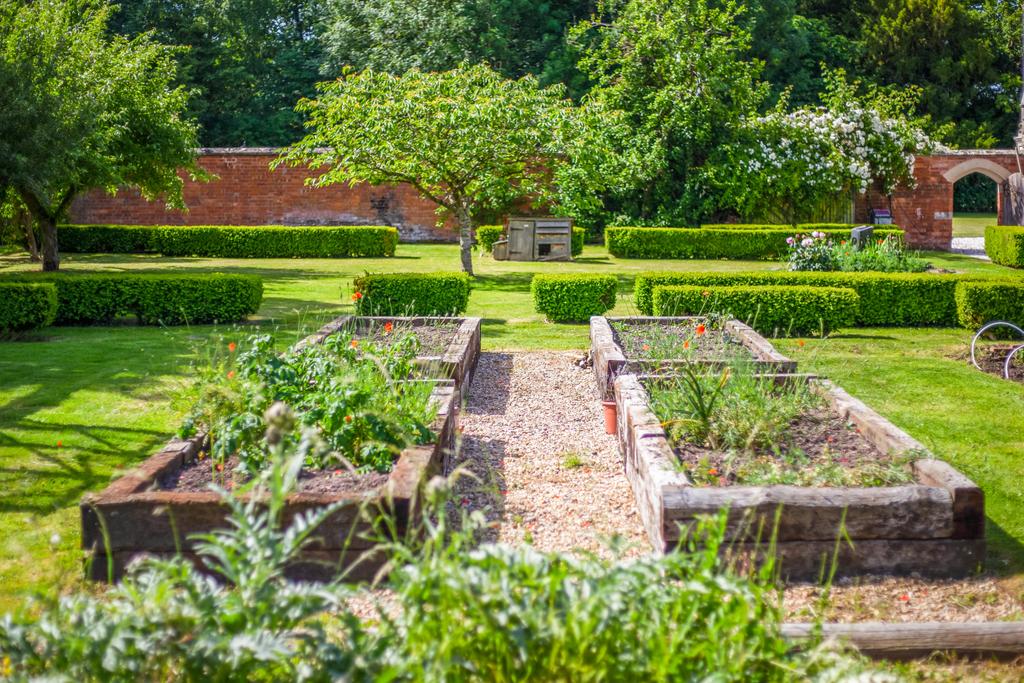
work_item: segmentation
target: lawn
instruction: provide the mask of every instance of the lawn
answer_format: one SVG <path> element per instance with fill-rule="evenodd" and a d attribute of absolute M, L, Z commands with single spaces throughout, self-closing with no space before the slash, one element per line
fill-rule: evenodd
<path fill-rule="evenodd" d="M 955 213 L 953 220 L 953 237 L 983 237 L 986 226 L 997 224 L 997 214 L 966 213 Z"/>
<path fill-rule="evenodd" d="M 79 574 L 77 501 L 84 492 L 102 488 L 117 470 L 140 461 L 173 432 L 182 412 L 178 396 L 190 377 L 189 364 L 211 339 L 234 338 L 261 329 L 277 329 L 285 340 L 294 339 L 332 316 L 350 310 L 351 279 L 366 271 L 428 271 L 458 268 L 457 249 L 450 245 L 400 245 L 396 259 L 299 260 L 223 260 L 121 255 L 66 255 L 65 269 L 253 272 L 265 278 L 265 302 L 254 324 L 233 328 L 142 328 L 136 327 L 50 328 L 31 340 L 0 342 L 0 613 L 16 606 L 27 592 L 77 583 Z M 967 330 L 856 330 L 798 348 L 793 341 L 780 341 L 779 346 L 811 369 L 831 376 L 977 480 L 988 496 L 994 566 L 1003 571 L 1024 572 L 1024 499 L 1019 482 L 1024 481 L 1024 388 L 975 372 L 963 359 L 969 337 Z M 477 278 L 467 314 L 484 317 L 483 341 L 485 349 L 584 349 L 589 345 L 587 325 L 550 325 L 534 312 L 529 290 L 530 277 L 536 272 L 605 272 L 617 275 L 621 283 L 616 314 L 634 314 L 631 293 L 634 275 L 646 270 L 723 271 L 782 267 L 776 263 L 721 261 L 642 261 L 612 259 L 601 247 L 588 247 L 575 263 L 513 263 L 477 258 Z M 930 253 L 925 255 L 937 266 L 975 272 L 1011 272 L 998 266 L 961 256 Z M 34 268 L 20 255 L 0 256 L 1 272 Z"/>

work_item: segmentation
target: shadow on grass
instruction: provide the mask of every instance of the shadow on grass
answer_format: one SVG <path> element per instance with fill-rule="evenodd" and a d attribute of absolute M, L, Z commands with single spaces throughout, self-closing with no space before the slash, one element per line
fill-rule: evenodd
<path fill-rule="evenodd" d="M 987 544 L 986 572 L 1001 575 L 1024 573 L 1024 545 L 989 517 L 986 517 L 986 538 Z"/>

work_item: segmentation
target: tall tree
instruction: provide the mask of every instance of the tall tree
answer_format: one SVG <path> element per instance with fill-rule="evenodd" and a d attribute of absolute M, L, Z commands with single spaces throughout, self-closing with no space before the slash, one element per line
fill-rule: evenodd
<path fill-rule="evenodd" d="M 624 112 L 636 134 L 645 140 L 641 146 L 649 149 L 646 177 L 628 192 L 613 198 L 617 209 L 628 218 L 656 224 L 697 224 L 715 210 L 714 200 L 702 182 L 700 170 L 713 150 L 731 137 L 744 116 L 758 109 L 767 96 L 767 85 L 759 82 L 760 64 L 744 58 L 750 45 L 749 34 L 737 25 L 738 5 L 700 0 L 608 0 L 597 15 L 575 27 L 571 35 L 582 51 L 581 69 L 596 84 L 589 96 L 613 110 Z"/>
<path fill-rule="evenodd" d="M 486 63 L 506 77 L 515 78 L 528 74 L 537 75 L 542 84 L 565 83 L 575 95 L 582 94 L 586 84 L 575 69 L 575 58 L 565 40 L 568 26 L 589 15 L 593 8 L 592 0 L 418 0 L 328 0 L 321 37 L 327 54 L 327 73 L 335 73 L 343 67 L 366 68 L 398 74 L 414 67 L 423 71 L 438 71 L 456 68 L 463 63 Z"/>
<path fill-rule="evenodd" d="M 149 199 L 164 195 L 170 205 L 181 206 L 181 167 L 199 173 L 195 164 L 196 126 L 182 117 L 188 93 L 172 86 L 176 71 L 173 49 L 152 42 L 148 36 L 108 38 L 106 28 L 112 6 L 92 0 L 38 0 L 29 4 L 18 0 L 0 0 L 0 85 L 10 106 L 0 107 L 0 187 L 13 188 L 36 220 L 42 235 L 43 270 L 58 270 L 59 262 L 56 222 L 64 217 L 74 197 L 91 188 L 136 187 Z"/>
<path fill-rule="evenodd" d="M 581 140 L 588 140 L 588 131 L 598 125 L 592 109 L 584 117 L 564 96 L 563 87 L 540 88 L 534 76 L 508 81 L 487 66 L 477 65 L 444 72 L 427 73 L 414 69 L 400 76 L 367 70 L 319 85 L 319 97 L 299 103 L 299 110 L 307 115 L 310 134 L 283 154 L 278 163 L 309 166 L 320 174 L 310 180 L 314 185 L 408 183 L 437 205 L 442 218 L 453 215 L 459 227 L 462 268 L 472 275 L 473 227 L 482 212 L 528 198 L 537 202 L 557 201 L 556 187 L 563 179 L 579 195 L 602 188 L 602 164 Z"/>
<path fill-rule="evenodd" d="M 178 82 L 198 94 L 190 100 L 189 115 L 197 119 L 201 127 L 200 138 L 205 146 L 281 146 L 301 138 L 301 117 L 293 110 L 296 100 L 313 94 L 324 55 L 317 31 L 324 9 L 322 0 L 135 0 L 124 2 L 111 20 L 111 29 L 128 37 L 152 31 L 156 41 L 189 48 L 180 57 L 181 68 Z"/>

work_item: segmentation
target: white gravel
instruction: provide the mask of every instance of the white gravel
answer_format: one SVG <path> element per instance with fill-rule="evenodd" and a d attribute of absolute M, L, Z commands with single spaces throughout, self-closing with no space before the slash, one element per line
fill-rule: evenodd
<path fill-rule="evenodd" d="M 984 237 L 952 238 L 951 249 L 952 252 L 966 255 L 983 260 L 990 260 L 985 251 L 984 241 Z"/>
<path fill-rule="evenodd" d="M 617 535 L 632 545 L 632 552 L 649 552 L 614 437 L 606 434 L 593 373 L 573 364 L 581 355 L 574 352 L 482 353 L 461 420 L 463 430 L 460 454 L 454 464 L 472 471 L 477 478 L 463 477 L 456 485 L 458 504 L 468 509 L 482 509 L 493 524 L 489 540 L 511 543 L 529 542 L 541 550 L 590 550 L 606 554 L 608 538 Z"/>

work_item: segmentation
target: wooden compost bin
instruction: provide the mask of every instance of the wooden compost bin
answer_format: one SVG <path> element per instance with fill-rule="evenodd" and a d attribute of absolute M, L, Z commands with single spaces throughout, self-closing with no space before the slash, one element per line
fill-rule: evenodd
<path fill-rule="evenodd" d="M 613 392 L 613 381 L 618 375 L 627 373 L 644 374 L 659 372 L 670 372 L 674 368 L 690 362 L 721 363 L 725 361 L 707 360 L 668 359 L 648 360 L 627 358 L 623 348 L 617 343 L 611 322 L 622 322 L 635 325 L 648 324 L 652 325 L 694 322 L 705 319 L 698 316 L 670 317 L 613 317 L 595 316 L 590 319 L 591 354 L 598 388 L 601 396 L 610 400 Z M 750 352 L 753 365 L 759 372 L 790 373 L 796 371 L 797 363 L 779 353 L 766 339 L 747 325 L 735 319 L 726 322 L 725 331 L 735 337 L 743 347 Z"/>
<path fill-rule="evenodd" d="M 963 577 L 979 569 L 984 559 L 984 493 L 969 479 L 942 460 L 927 458 L 911 462 L 915 483 L 888 487 L 841 488 L 782 486 L 747 486 L 695 487 L 679 464 L 660 422 L 652 410 L 641 377 L 623 374 L 614 380 L 614 392 L 618 415 L 617 436 L 625 461 L 625 473 L 631 485 L 648 538 L 656 551 L 667 552 L 679 546 L 680 529 L 693 525 L 699 517 L 728 509 L 727 544 L 731 551 L 761 557 L 769 552 L 774 528 L 775 556 L 784 581 L 816 581 L 838 548 L 837 576 L 918 574 L 931 577 Z M 897 454 L 924 450 L 920 443 L 827 379 L 806 379 L 842 417 L 856 425 L 864 437 L 882 452 Z M 835 542 L 844 528 L 849 541 Z"/>
<path fill-rule="evenodd" d="M 416 361 L 424 368 L 437 369 L 437 378 L 453 379 L 458 399 L 470 385 L 478 362 L 481 349 L 481 318 L 475 317 L 456 318 L 434 317 L 355 316 L 348 315 L 337 318 L 324 326 L 314 334 L 299 342 L 299 345 L 322 342 L 327 336 L 347 328 L 357 335 L 363 334 L 388 322 L 412 328 L 447 323 L 458 323 L 458 329 L 442 355 L 419 355 Z"/>
<path fill-rule="evenodd" d="M 480 351 L 480 322 L 478 318 L 459 319 L 460 327 L 438 365 L 451 379 L 436 379 L 431 398 L 439 410 L 431 429 L 436 438 L 429 444 L 410 446 L 401 452 L 385 483 L 376 489 L 326 494 L 296 492 L 289 497 L 284 516 L 285 525 L 298 514 L 340 503 L 340 507 L 323 522 L 310 545 L 287 571 L 292 578 L 304 580 L 327 580 L 355 564 L 348 578 L 355 580 L 370 579 L 383 564 L 384 557 L 363 557 L 372 544 L 360 536 L 371 530 L 362 510 L 376 510 L 393 517 L 397 535 L 406 534 L 420 487 L 433 475 L 443 473 L 455 447 L 461 389 L 469 385 Z M 87 566 L 89 579 L 107 580 L 111 568 L 115 580 L 120 578 L 130 561 L 141 555 L 168 557 L 179 554 L 194 560 L 196 556 L 190 536 L 226 528 L 228 510 L 217 493 L 161 490 L 160 481 L 171 477 L 196 459 L 205 445 L 204 435 L 187 440 L 172 439 L 160 451 L 98 493 L 87 494 L 80 503 L 82 547 L 94 553 Z M 341 317 L 298 344 L 321 343 L 326 336 L 348 324 L 360 325 L 359 318 Z M 428 324 L 431 318 L 381 318 L 376 320 Z"/>

